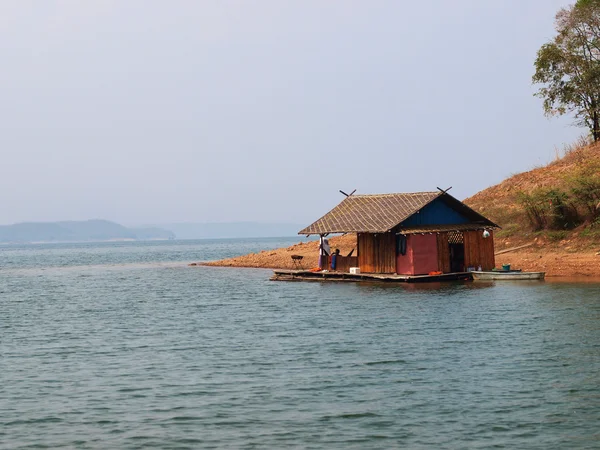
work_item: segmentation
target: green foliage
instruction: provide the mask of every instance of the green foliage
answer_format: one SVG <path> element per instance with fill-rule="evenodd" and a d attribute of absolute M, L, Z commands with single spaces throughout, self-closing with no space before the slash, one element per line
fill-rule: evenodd
<path fill-rule="evenodd" d="M 539 49 L 535 63 L 535 72 L 532 79 L 534 83 L 543 85 L 535 95 L 543 99 L 544 112 L 549 116 L 573 113 L 578 125 L 588 127 L 594 140 L 600 140 L 600 0 L 579 0 L 578 4 L 559 11 L 556 17 L 556 37 Z"/>
<path fill-rule="evenodd" d="M 581 171 L 571 178 L 569 180 L 572 197 L 576 206 L 581 208 L 586 216 L 586 220 L 593 223 L 600 219 L 600 172 L 588 169 Z"/>
<path fill-rule="evenodd" d="M 600 4 L 600 0 L 578 0 L 575 5 L 576 8 L 583 8 L 593 6 Z"/>
<path fill-rule="evenodd" d="M 529 194 L 520 191 L 517 195 L 517 200 L 525 210 L 529 221 L 534 231 L 538 231 L 546 228 L 546 210 L 545 203 L 541 201 L 540 195 L 536 192 Z"/>
<path fill-rule="evenodd" d="M 556 189 L 538 189 L 530 193 L 519 192 L 517 197 L 518 201 L 525 210 L 529 221 L 534 231 L 538 231 L 546 229 L 553 230 L 562 230 L 571 229 L 582 223 L 576 207 L 573 204 L 569 196 L 566 192 Z"/>
<path fill-rule="evenodd" d="M 555 230 L 566 229 L 572 229 L 581 223 L 577 210 L 573 203 L 571 201 L 568 194 L 562 191 L 555 189 L 551 189 L 545 193 L 549 204 L 550 228 Z"/>
<path fill-rule="evenodd" d="M 589 229 L 597 229 L 600 233 L 600 160 L 578 160 L 575 168 L 564 177 L 561 184 L 562 188 L 540 188 L 527 193 L 521 192 L 517 194 L 518 203 L 524 208 L 530 225 L 534 231 L 551 230 L 570 230 L 582 224 L 589 225 Z"/>

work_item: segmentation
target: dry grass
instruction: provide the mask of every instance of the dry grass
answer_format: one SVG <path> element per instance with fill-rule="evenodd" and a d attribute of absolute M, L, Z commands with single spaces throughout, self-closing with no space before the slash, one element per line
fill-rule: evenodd
<path fill-rule="evenodd" d="M 544 233 L 534 233 L 531 229 L 525 211 L 518 201 L 518 194 L 521 192 L 530 194 L 540 188 L 565 188 L 569 177 L 573 176 L 578 170 L 600 164 L 600 144 L 587 145 L 587 140 L 581 139 L 574 144 L 564 148 L 562 157 L 545 166 L 511 176 L 501 183 L 486 189 L 465 200 L 466 204 L 504 228 L 497 232 L 496 248 L 499 250 L 537 239 L 538 246 L 552 244 L 553 237 Z M 588 233 L 582 233 L 583 229 L 579 228 L 569 232 L 567 238 L 573 246 L 584 248 L 593 247 L 600 243 L 595 235 Z"/>

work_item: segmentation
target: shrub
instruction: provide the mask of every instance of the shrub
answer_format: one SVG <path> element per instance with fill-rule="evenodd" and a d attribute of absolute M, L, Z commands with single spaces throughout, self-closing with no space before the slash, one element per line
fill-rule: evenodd
<path fill-rule="evenodd" d="M 584 211 L 586 221 L 593 222 L 600 217 L 600 171 L 590 169 L 582 170 L 568 180 L 571 187 L 571 192 L 574 203 Z"/>
<path fill-rule="evenodd" d="M 539 193 L 535 192 L 531 194 L 528 194 L 524 192 L 518 192 L 517 197 L 518 201 L 525 210 L 528 219 L 534 231 L 538 231 L 546 228 L 547 220 L 547 215 L 546 206 L 540 198 Z"/>
<path fill-rule="evenodd" d="M 534 231 L 539 231 L 544 229 L 561 230 L 575 228 L 581 221 L 577 209 L 572 203 L 567 193 L 556 189 L 544 189 L 540 188 L 530 193 L 519 192 L 517 198 L 525 210 L 529 221 Z"/>
<path fill-rule="evenodd" d="M 572 229 L 581 223 L 580 217 L 576 208 L 569 198 L 568 194 L 557 189 L 552 189 L 545 192 L 545 197 L 548 201 L 549 207 L 550 224 L 549 228 L 556 230 Z"/>

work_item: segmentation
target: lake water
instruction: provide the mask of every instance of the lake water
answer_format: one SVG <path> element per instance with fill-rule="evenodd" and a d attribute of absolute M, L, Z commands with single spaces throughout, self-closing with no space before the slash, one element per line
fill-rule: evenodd
<path fill-rule="evenodd" d="M 300 238 L 284 239 L 190 241 L 0 247 L 0 448 L 260 448 L 561 449 L 600 448 L 600 283 L 529 283 L 402 285 L 302 283 L 271 282 L 266 270 L 188 267 L 187 262 L 213 259 L 292 244 Z"/>

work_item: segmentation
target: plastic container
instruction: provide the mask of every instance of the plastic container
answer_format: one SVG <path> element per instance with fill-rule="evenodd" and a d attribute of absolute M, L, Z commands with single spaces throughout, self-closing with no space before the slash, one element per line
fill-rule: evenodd
<path fill-rule="evenodd" d="M 511 265 L 509 264 L 503 264 L 502 266 L 502 270 L 506 271 L 510 271 L 511 267 Z"/>

